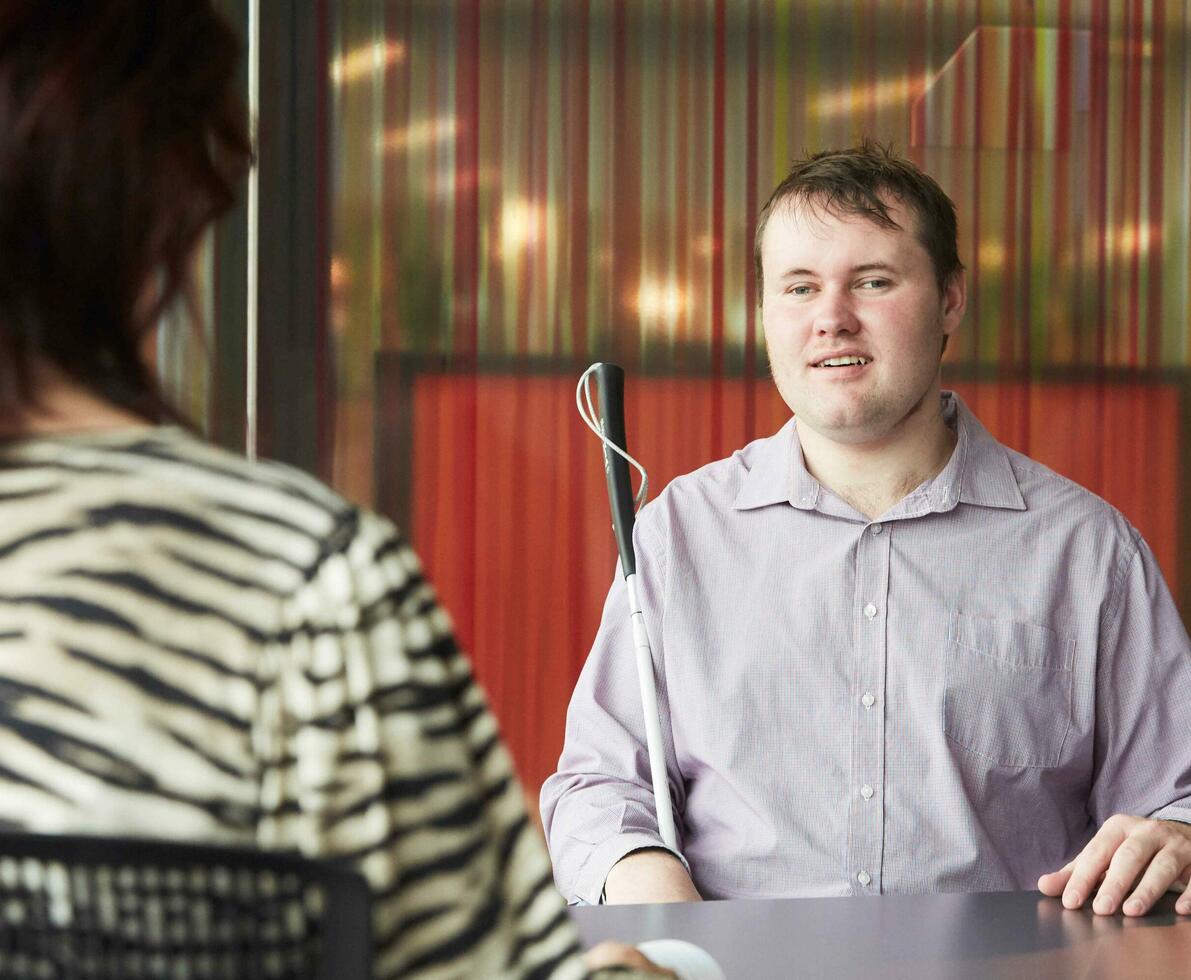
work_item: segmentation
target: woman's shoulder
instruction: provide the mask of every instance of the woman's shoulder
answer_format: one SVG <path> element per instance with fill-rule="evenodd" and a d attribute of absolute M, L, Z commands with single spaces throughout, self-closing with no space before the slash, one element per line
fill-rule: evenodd
<path fill-rule="evenodd" d="M 393 532 L 388 523 L 362 510 L 315 477 L 292 466 L 270 460 L 250 459 L 176 427 L 156 427 L 62 437 L 30 439 L 0 447 L 0 498 L 9 500 L 9 516 L 16 524 L 70 525 L 72 531 L 127 525 L 139 527 L 143 547 L 164 536 L 173 548 L 181 537 L 192 544 L 235 549 L 237 565 L 249 559 L 279 560 L 304 579 L 325 556 L 343 548 L 363 532 L 374 538 Z M 15 495 L 24 494 L 28 507 L 21 509 Z"/>
<path fill-rule="evenodd" d="M 141 438 L 129 441 L 122 450 L 131 457 L 143 459 L 159 479 L 165 480 L 173 476 L 179 484 L 188 488 L 222 495 L 243 492 L 242 503 L 246 506 L 268 507 L 270 498 L 278 498 L 323 510 L 333 515 L 341 515 L 353 509 L 353 505 L 319 479 L 296 467 L 269 459 L 250 458 L 206 441 L 179 428 L 165 427 L 148 431 Z"/>
<path fill-rule="evenodd" d="M 351 505 L 318 479 L 292 466 L 264 459 L 249 459 L 242 454 L 213 444 L 178 426 L 156 426 L 42 435 L 0 442 L 0 473 L 30 473 L 38 471 L 80 483 L 87 477 L 99 482 L 106 476 L 119 477 L 121 482 L 140 480 L 195 493 L 228 494 L 250 488 L 265 496 L 272 494 L 296 499 L 337 512 Z"/>

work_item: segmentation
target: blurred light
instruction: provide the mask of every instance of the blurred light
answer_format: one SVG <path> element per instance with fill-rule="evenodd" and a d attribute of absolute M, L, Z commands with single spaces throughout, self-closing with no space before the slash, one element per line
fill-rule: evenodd
<path fill-rule="evenodd" d="M 551 215 L 550 210 L 539 203 L 529 199 L 520 198 L 502 203 L 500 226 L 501 253 L 506 255 L 539 243 L 544 238 Z"/>
<path fill-rule="evenodd" d="M 331 307 L 330 316 L 330 324 L 332 333 L 337 336 L 342 336 L 346 334 L 349 321 L 348 310 L 347 305 L 343 303 L 333 303 Z"/>
<path fill-rule="evenodd" d="M 642 280 L 636 299 L 636 308 L 642 319 L 653 319 L 672 320 L 684 310 L 686 305 L 686 294 L 676 280 L 649 280 Z"/>
<path fill-rule="evenodd" d="M 339 290 L 345 288 L 350 282 L 351 277 L 350 273 L 350 269 L 346 260 L 341 257 L 335 257 L 331 259 L 330 268 L 330 285 L 333 290 Z"/>
<path fill-rule="evenodd" d="M 438 172 L 428 175 L 424 181 L 423 186 L 428 197 L 448 198 L 458 193 L 470 192 L 480 185 L 491 187 L 495 183 L 490 172 L 482 169 L 477 177 L 477 170 L 473 167 L 460 167 L 450 170 L 440 161 Z"/>
<path fill-rule="evenodd" d="M 857 108 L 877 108 L 900 104 L 907 104 L 926 89 L 926 75 L 916 74 L 865 85 L 851 85 L 825 93 L 812 101 L 812 111 L 821 116 L 836 116 L 850 114 Z"/>
<path fill-rule="evenodd" d="M 713 236 L 708 234 L 697 236 L 693 244 L 695 254 L 704 257 L 709 257 L 713 255 L 717 249 L 717 244 Z"/>
<path fill-rule="evenodd" d="M 381 147 L 388 151 L 427 147 L 435 143 L 445 142 L 453 138 L 459 129 L 455 116 L 445 116 L 430 118 L 412 122 L 406 126 L 387 130 L 381 137 Z"/>
<path fill-rule="evenodd" d="M 1118 252 L 1128 255 L 1138 254 L 1143 255 L 1149 253 L 1151 240 L 1151 225 L 1147 220 L 1136 223 L 1128 223 L 1119 228 L 1116 233 L 1116 247 Z"/>
<path fill-rule="evenodd" d="M 1150 251 L 1152 243 L 1157 245 L 1161 236 L 1161 225 L 1156 230 L 1148 221 L 1130 222 L 1103 231 L 1105 250 L 1108 255 L 1117 257 L 1139 255 L 1147 255 Z M 1084 242 L 1085 254 L 1094 254 L 1098 251 L 1101 241 L 1101 230 L 1092 227 L 1085 234 Z"/>
<path fill-rule="evenodd" d="M 374 73 L 404 61 L 406 54 L 406 45 L 400 41 L 377 41 L 348 51 L 333 59 L 330 66 L 330 76 L 333 84 L 338 85 L 368 77 Z"/>
<path fill-rule="evenodd" d="M 1117 38 L 1109 43 L 1110 51 L 1116 55 L 1132 55 L 1139 56 L 1144 59 L 1151 59 L 1153 55 L 1153 43 L 1151 39 L 1137 40 L 1130 40 L 1123 38 Z"/>
<path fill-rule="evenodd" d="M 1004 243 L 996 239 L 987 239 L 980 242 L 978 252 L 978 265 L 981 270 L 993 270 L 1000 269 L 1004 266 L 1006 253 Z"/>

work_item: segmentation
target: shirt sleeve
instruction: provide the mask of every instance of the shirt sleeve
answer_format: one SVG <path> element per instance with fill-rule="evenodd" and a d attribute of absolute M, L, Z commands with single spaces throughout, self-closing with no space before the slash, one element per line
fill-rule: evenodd
<path fill-rule="evenodd" d="M 1088 810 L 1097 827 L 1115 812 L 1191 822 L 1191 705 L 1191 642 L 1151 550 L 1134 530 L 1132 548 L 1124 555 L 1106 611 L 1099 654 L 1097 683 L 1096 764 Z"/>
<path fill-rule="evenodd" d="M 646 848 L 664 848 L 689 867 L 680 853 L 665 846 L 658 830 L 625 582 L 618 569 L 605 603 L 601 625 L 568 707 L 564 747 L 557 772 L 544 783 L 541 794 L 541 811 L 557 885 L 569 903 L 600 903 L 605 881 L 611 868 L 628 853 Z M 659 536 L 648 519 L 657 516 L 657 504 L 644 510 L 634 532 L 638 590 L 652 650 L 664 748 L 679 847 L 682 843 L 683 786 L 674 752 L 664 668 L 665 652 L 659 627 L 664 614 L 665 564 L 663 548 L 650 545 Z"/>
<path fill-rule="evenodd" d="M 549 863 L 537 831 L 527 818 L 522 792 L 494 719 L 413 552 L 387 521 L 356 511 L 339 544 L 331 541 L 305 587 L 285 604 L 283 637 L 265 653 L 255 742 L 261 764 L 261 846 L 297 849 L 309 856 L 347 856 L 366 875 L 376 895 L 377 976 L 580 977 L 584 973 L 578 936 L 551 881 Z"/>

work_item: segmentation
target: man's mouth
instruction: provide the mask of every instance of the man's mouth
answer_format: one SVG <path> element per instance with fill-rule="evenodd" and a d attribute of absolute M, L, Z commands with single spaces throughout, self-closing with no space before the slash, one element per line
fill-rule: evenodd
<path fill-rule="evenodd" d="M 858 355 L 840 355 L 826 358 L 813 363 L 812 367 L 819 368 L 826 368 L 856 366 L 862 366 L 871 362 L 871 358 Z"/>

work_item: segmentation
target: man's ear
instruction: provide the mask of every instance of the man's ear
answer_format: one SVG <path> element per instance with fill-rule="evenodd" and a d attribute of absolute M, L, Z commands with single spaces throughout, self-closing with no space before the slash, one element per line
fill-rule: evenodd
<path fill-rule="evenodd" d="M 944 320 L 943 330 L 946 338 L 955 332 L 961 322 L 966 309 L 967 295 L 967 287 L 966 270 L 961 268 L 953 273 L 948 279 L 942 291 L 942 301 Z"/>

